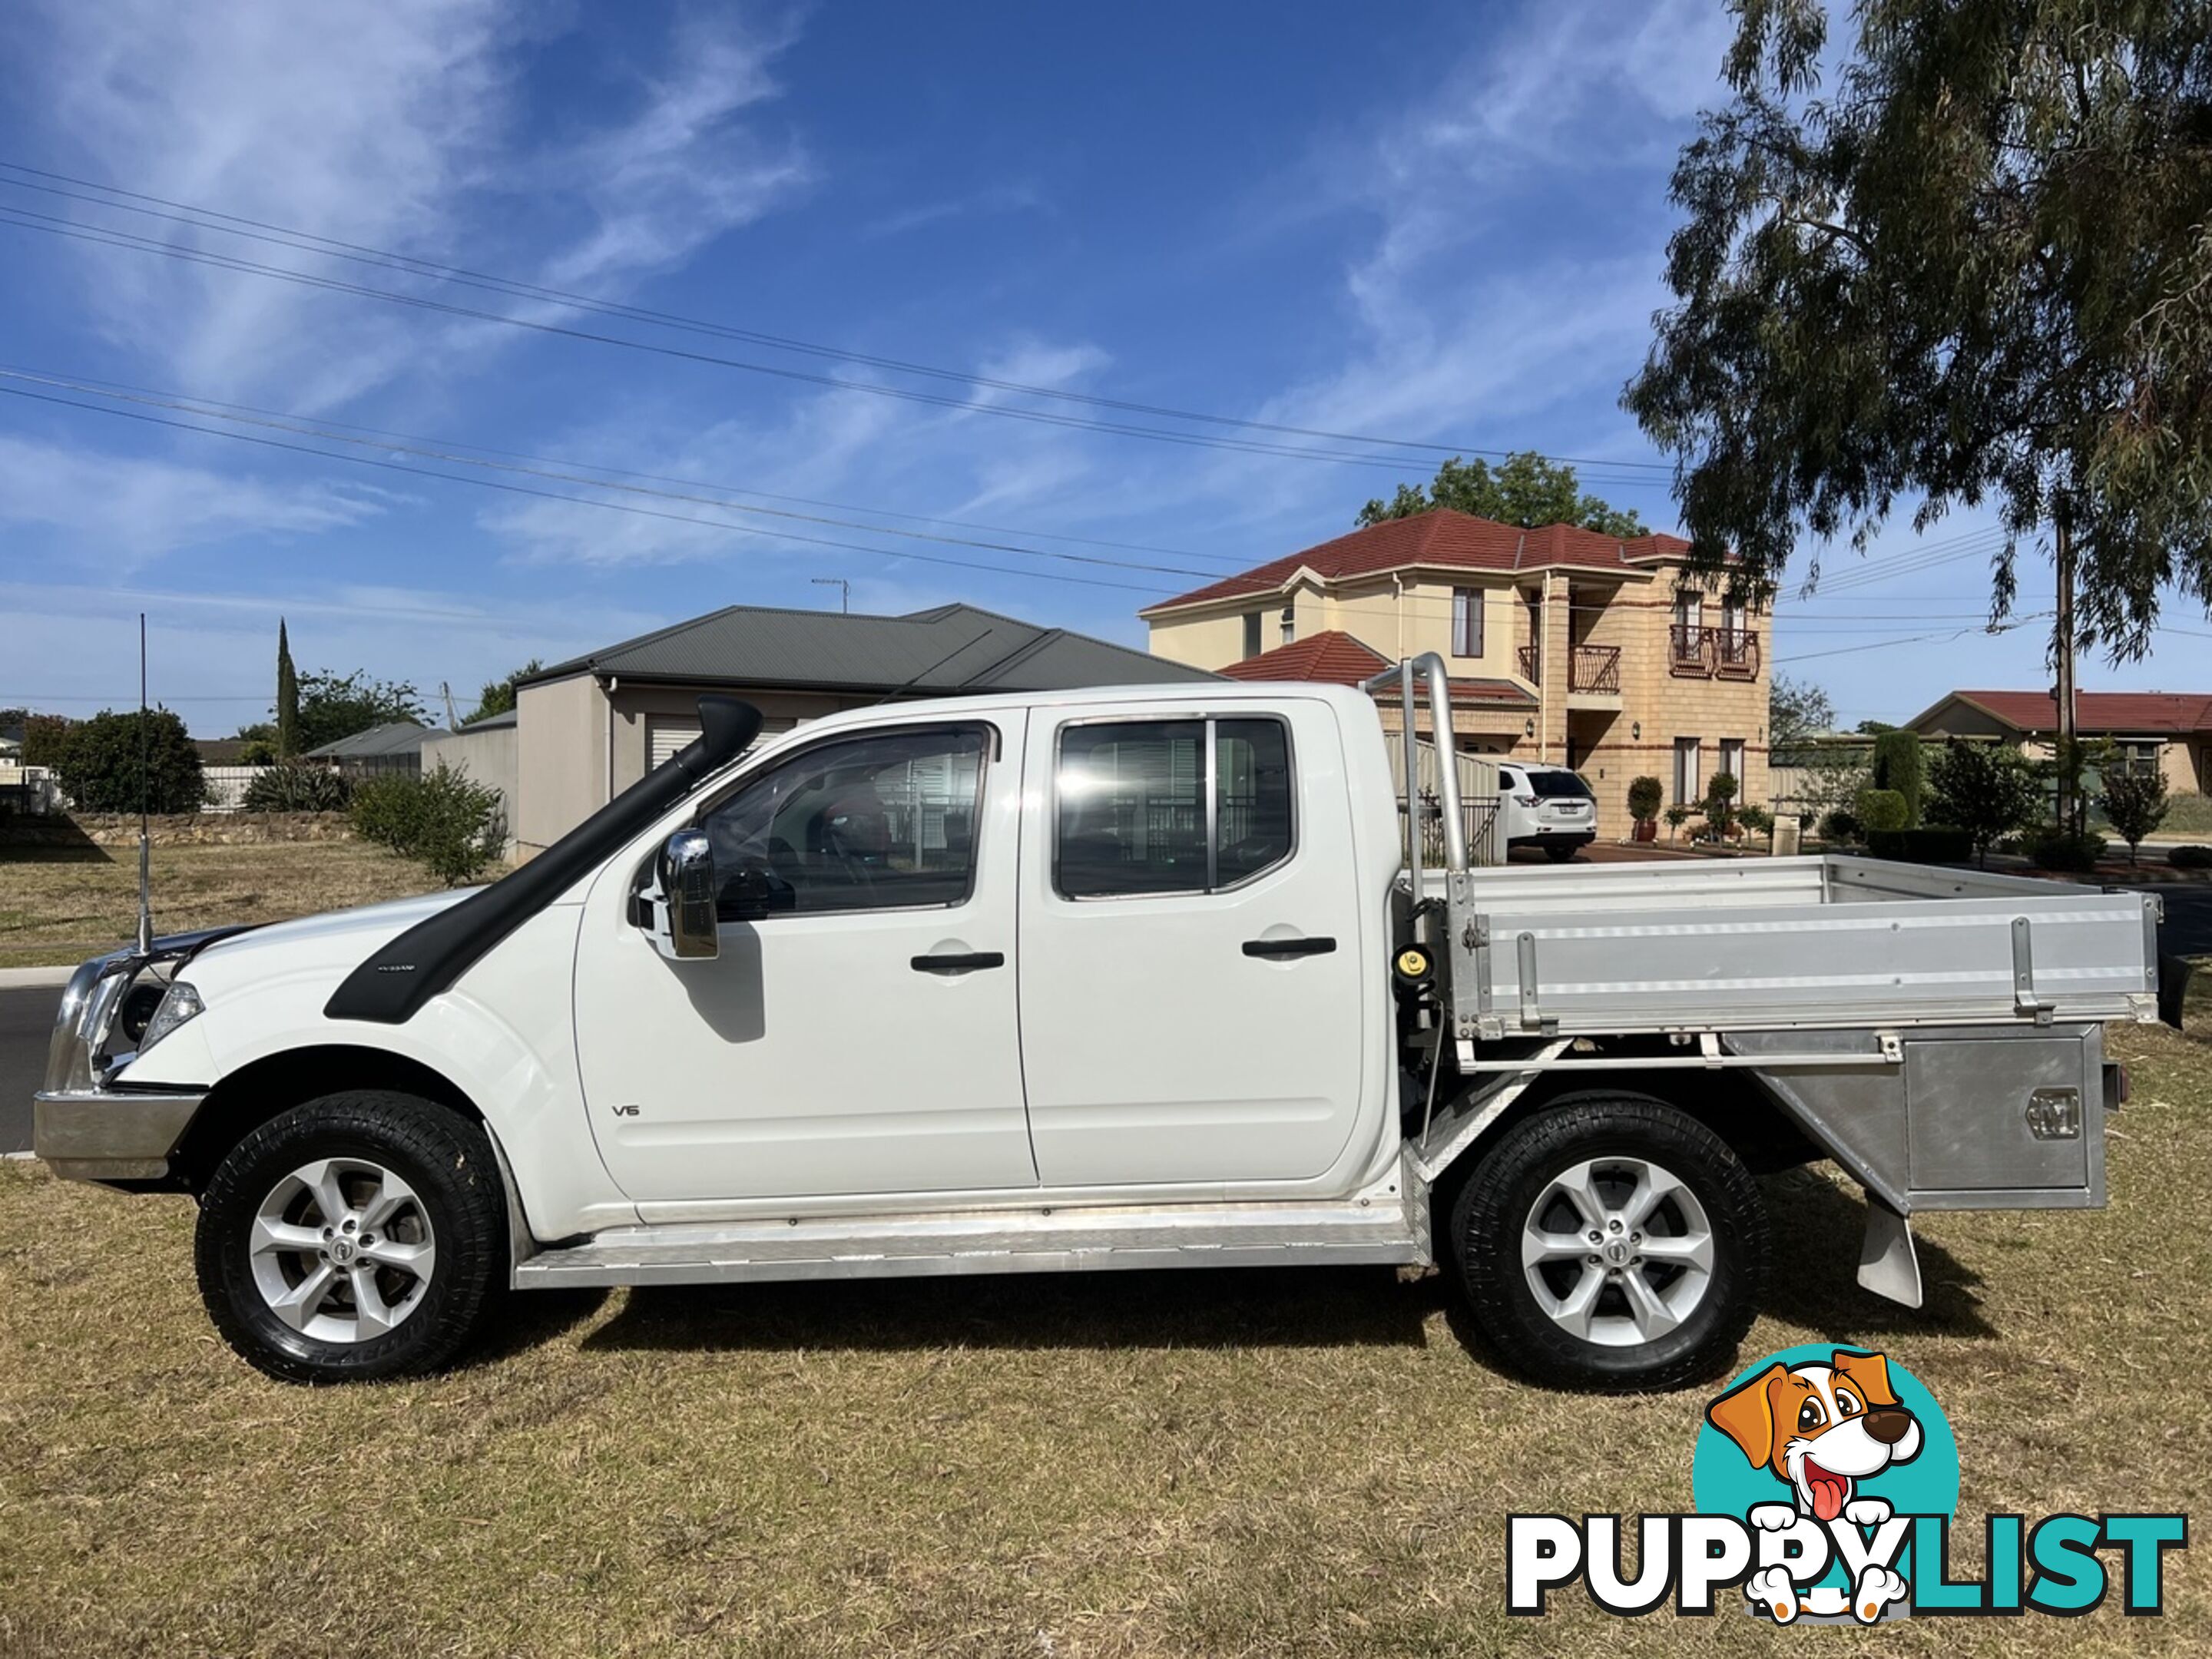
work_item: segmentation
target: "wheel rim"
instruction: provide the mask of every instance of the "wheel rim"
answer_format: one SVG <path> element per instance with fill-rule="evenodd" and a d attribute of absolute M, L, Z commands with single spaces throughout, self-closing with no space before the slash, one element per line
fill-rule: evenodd
<path fill-rule="evenodd" d="M 269 1309 L 289 1328 L 313 1340 L 336 1344 L 358 1344 L 388 1334 L 419 1308 L 430 1285 L 435 1264 L 434 1235 L 426 1207 L 413 1189 L 391 1170 L 367 1159 L 332 1158 L 305 1164 L 277 1182 L 256 1211 L 248 1244 L 254 1283 Z"/>
<path fill-rule="evenodd" d="M 1602 1346 L 1628 1346 L 1656 1340 L 1679 1328 L 1703 1304 L 1710 1292 L 1715 1249 L 1711 1219 L 1693 1193 L 1672 1172 L 1645 1158 L 1613 1157 L 1585 1160 L 1554 1176 L 1534 1200 L 1523 1224 L 1522 1248 L 1524 1277 L 1538 1306 L 1552 1322 L 1579 1340 Z"/>

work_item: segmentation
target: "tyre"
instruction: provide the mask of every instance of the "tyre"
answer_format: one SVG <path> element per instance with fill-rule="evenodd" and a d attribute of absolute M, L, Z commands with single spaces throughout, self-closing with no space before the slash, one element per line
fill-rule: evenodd
<path fill-rule="evenodd" d="M 1742 1160 L 1711 1130 L 1680 1109 L 1650 1097 L 1607 1091 L 1563 1097 L 1507 1130 L 1470 1174 L 1452 1210 L 1450 1249 L 1476 1322 L 1499 1354 L 1538 1381 L 1566 1388 L 1626 1391 L 1673 1389 L 1712 1376 L 1729 1358 L 1756 1313 L 1769 1249 L 1763 1200 Z"/>
<path fill-rule="evenodd" d="M 433 1103 L 392 1091 L 355 1091 L 330 1095 L 290 1109 L 246 1136 L 217 1166 L 201 1199 L 195 1258 L 203 1300 L 220 1334 L 248 1362 L 278 1380 L 311 1383 L 380 1379 L 431 1371 L 450 1360 L 483 1323 L 506 1279 L 505 1196 L 489 1140 L 477 1124 Z"/>
<path fill-rule="evenodd" d="M 1542 842 L 1543 851 L 1552 862 L 1565 862 L 1571 860 L 1580 849 L 1582 843 L 1552 840 Z"/>

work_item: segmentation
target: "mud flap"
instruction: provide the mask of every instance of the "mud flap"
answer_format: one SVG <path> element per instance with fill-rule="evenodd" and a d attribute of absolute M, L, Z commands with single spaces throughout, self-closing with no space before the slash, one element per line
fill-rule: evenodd
<path fill-rule="evenodd" d="M 1923 1303 L 1923 1285 L 1908 1219 L 1869 1194 L 1867 1201 L 1867 1222 L 1856 1282 L 1870 1291 L 1905 1306 L 1917 1309 Z"/>

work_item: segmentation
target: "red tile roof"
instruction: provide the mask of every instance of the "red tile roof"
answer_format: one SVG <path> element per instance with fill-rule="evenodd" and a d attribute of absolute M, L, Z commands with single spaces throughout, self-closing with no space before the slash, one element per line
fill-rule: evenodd
<path fill-rule="evenodd" d="M 1220 669 L 1224 677 L 1255 681 L 1306 681 L 1357 686 L 1392 665 L 1389 659 L 1352 635 L 1338 630 L 1324 630 Z M 1484 703 L 1534 707 L 1536 699 L 1510 679 L 1467 678 L 1450 681 L 1452 701 L 1456 704 Z"/>
<path fill-rule="evenodd" d="M 2212 695 L 2153 693 L 2077 692 L 2075 708 L 2077 727 L 2085 732 L 2139 733 L 2212 732 Z M 1950 696 L 1973 704 L 2015 728 L 2029 732 L 2055 732 L 2057 723 L 2057 701 L 2051 691 L 1958 690 Z"/>
<path fill-rule="evenodd" d="M 1438 508 L 1408 518 L 1385 521 L 1282 557 L 1145 609 L 1140 617 L 1188 604 L 1274 592 L 1303 568 L 1331 578 L 1379 573 L 1408 566 L 1428 565 L 1509 572 L 1559 566 L 1617 570 L 1686 556 L 1690 544 L 1678 536 L 1654 534 L 1623 541 L 1565 523 L 1527 530 L 1447 508 Z"/>

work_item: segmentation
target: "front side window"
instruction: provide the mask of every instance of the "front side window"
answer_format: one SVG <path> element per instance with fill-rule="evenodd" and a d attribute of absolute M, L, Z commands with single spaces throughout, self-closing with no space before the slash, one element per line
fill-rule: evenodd
<path fill-rule="evenodd" d="M 1055 781 L 1056 840 L 1054 870 L 1055 890 L 1070 899 L 1211 891 L 1242 883 L 1289 858 L 1293 840 L 1293 785 L 1287 732 L 1279 720 L 1182 719 L 1103 723 L 1067 727 L 1060 735 Z"/>
<path fill-rule="evenodd" d="M 982 779 L 990 742 L 985 727 L 967 726 L 876 732 L 810 749 L 746 783 L 701 821 L 714 848 L 720 920 L 738 921 L 775 915 L 959 904 L 972 890 Z"/>

